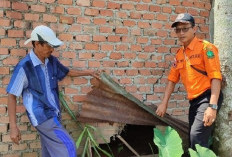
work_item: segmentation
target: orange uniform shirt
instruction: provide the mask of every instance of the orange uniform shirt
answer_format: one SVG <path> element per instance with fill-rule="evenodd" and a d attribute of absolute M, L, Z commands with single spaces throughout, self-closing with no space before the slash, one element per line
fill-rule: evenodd
<path fill-rule="evenodd" d="M 204 40 L 199 39 L 195 37 L 194 38 L 185 50 L 184 51 L 184 47 L 181 47 L 176 54 L 175 63 L 172 67 L 169 74 L 168 79 L 168 80 L 173 82 L 176 83 L 181 79 L 181 80 L 184 85 L 188 95 L 188 99 L 192 99 L 197 97 L 207 90 L 211 88 L 211 79 L 215 78 L 218 79 L 222 80 L 222 76 L 220 70 L 220 65 L 218 53 L 218 49 L 212 44 Z M 207 76 L 202 74 L 191 67 L 191 65 L 200 70 L 207 72 Z"/>

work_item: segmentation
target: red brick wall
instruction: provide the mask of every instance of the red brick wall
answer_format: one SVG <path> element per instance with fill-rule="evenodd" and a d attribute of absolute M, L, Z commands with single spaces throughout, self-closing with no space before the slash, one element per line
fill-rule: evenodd
<path fill-rule="evenodd" d="M 178 47 L 178 43 L 175 34 L 170 27 L 175 18 L 178 13 L 189 12 L 194 16 L 199 27 L 198 34 L 199 37 L 209 39 L 209 14 L 211 7 L 210 0 L 101 0 L 17 0 L 0 0 L 0 93 L 0 151 L 3 157 L 35 157 L 39 156 L 40 145 L 35 129 L 29 124 L 21 99 L 17 107 L 18 122 L 23 136 L 20 145 L 12 144 L 9 137 L 9 132 L 7 106 L 7 96 L 5 90 L 8 83 L 14 67 L 23 56 L 25 56 L 31 47 L 23 44 L 30 34 L 32 29 L 36 26 L 42 24 L 50 26 L 64 42 L 66 44 L 58 49 L 54 53 L 60 60 L 65 65 L 71 68 L 82 69 L 95 69 L 104 70 L 109 74 L 128 91 L 148 105 L 159 103 L 163 95 L 168 72 L 174 55 Z M 88 77 L 74 78 L 67 77 L 60 85 L 65 93 L 75 104 L 70 106 L 74 109 L 80 104 L 83 99 L 83 95 L 90 91 L 90 81 Z M 183 86 L 178 84 L 171 98 L 169 105 L 168 113 L 185 120 L 188 112 L 188 104 Z M 71 118 L 64 111 L 63 116 L 65 125 L 74 136 L 79 131 L 74 122 L 70 121 Z"/>

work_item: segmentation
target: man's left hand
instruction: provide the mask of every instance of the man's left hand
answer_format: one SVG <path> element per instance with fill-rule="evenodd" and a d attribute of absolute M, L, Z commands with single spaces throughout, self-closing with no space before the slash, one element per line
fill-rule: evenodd
<path fill-rule="evenodd" d="M 217 110 L 213 109 L 210 107 L 208 107 L 205 112 L 204 115 L 203 122 L 204 120 L 204 126 L 211 126 L 214 122 L 216 118 Z"/>

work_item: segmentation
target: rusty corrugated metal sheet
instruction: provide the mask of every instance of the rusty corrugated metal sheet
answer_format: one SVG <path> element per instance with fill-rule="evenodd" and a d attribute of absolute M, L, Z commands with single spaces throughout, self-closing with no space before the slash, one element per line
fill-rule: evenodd
<path fill-rule="evenodd" d="M 159 117 L 154 113 L 155 109 L 151 109 L 125 90 L 106 74 L 102 72 L 100 79 L 92 82 L 93 88 L 87 95 L 78 116 L 77 117 L 79 121 L 84 122 L 104 122 L 128 124 L 141 125 L 151 125 L 153 126 L 158 125 L 169 125 L 187 135 L 188 133 L 188 123 L 182 121 L 174 118 L 166 114 L 164 118 Z"/>

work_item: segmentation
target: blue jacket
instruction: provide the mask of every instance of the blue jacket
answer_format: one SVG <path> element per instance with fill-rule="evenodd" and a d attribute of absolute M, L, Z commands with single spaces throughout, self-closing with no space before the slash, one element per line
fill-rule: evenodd
<path fill-rule="evenodd" d="M 14 73 L 18 73 L 16 72 L 21 68 L 23 68 L 25 72 L 28 81 L 28 85 L 26 89 L 31 93 L 33 97 L 32 110 L 38 124 L 40 124 L 50 118 L 55 116 L 59 117 L 60 109 L 59 101 L 58 86 L 58 81 L 62 79 L 66 76 L 69 71 L 67 67 L 63 66 L 54 56 L 51 56 L 47 59 L 49 59 L 47 66 L 51 91 L 54 95 L 56 108 L 52 105 L 49 102 L 47 98 L 45 81 L 44 80 L 44 75 L 40 66 L 38 66 L 34 67 L 34 66 L 31 59 L 29 53 L 26 57 L 19 62 L 14 71 Z M 8 85 L 7 91 L 10 91 L 10 88 L 12 88 L 12 85 L 15 80 L 16 75 L 13 74 L 12 79 L 11 77 L 12 82 Z M 57 107 L 59 110 L 58 116 L 57 113 Z M 31 113 L 26 112 L 29 114 Z"/>

